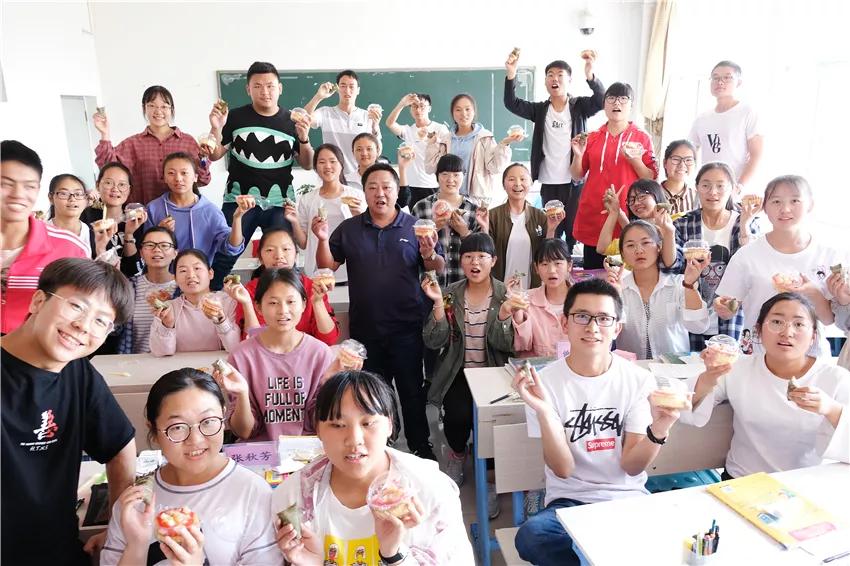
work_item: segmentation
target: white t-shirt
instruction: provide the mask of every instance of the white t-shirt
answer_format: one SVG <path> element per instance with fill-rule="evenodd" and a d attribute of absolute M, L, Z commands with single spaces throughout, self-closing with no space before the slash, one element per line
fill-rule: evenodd
<path fill-rule="evenodd" d="M 526 222 L 526 214 L 524 210 L 523 212 L 517 215 L 511 213 L 512 227 L 509 237 L 506 251 L 505 264 L 505 276 L 506 280 L 512 276 L 516 271 L 527 274 L 522 278 L 522 286 L 524 290 L 529 288 L 532 249 L 531 248 L 531 240 L 525 226 Z"/>
<path fill-rule="evenodd" d="M 320 189 L 317 188 L 299 197 L 297 204 L 297 216 L 299 225 L 307 234 L 307 244 L 304 253 L 304 272 L 309 278 L 317 268 L 316 259 L 316 253 L 318 246 L 318 239 L 313 233 L 310 226 L 313 218 L 318 215 L 319 206 L 323 205 L 328 215 L 327 220 L 330 234 L 340 225 L 342 221 L 352 216 L 350 208 L 341 201 L 342 196 L 350 196 L 359 198 L 365 204 L 365 195 L 362 190 L 343 185 L 341 196 L 334 199 L 327 199 L 320 196 Z M 347 266 L 343 264 L 334 273 L 335 279 L 338 283 L 347 282 Z"/>
<path fill-rule="evenodd" d="M 368 117 L 368 110 L 355 107 L 349 115 L 336 106 L 324 106 L 314 110 L 312 125 L 317 128 L 321 128 L 323 137 L 323 143 L 331 143 L 339 147 L 343 154 L 344 160 L 344 176 L 349 181 L 356 181 L 359 186 L 360 182 L 357 172 L 357 163 L 354 157 L 352 146 L 354 138 L 361 133 L 372 133 L 372 122 Z M 376 136 L 381 139 L 380 129 L 378 127 Z"/>
<path fill-rule="evenodd" d="M 414 162 L 407 168 L 407 184 L 412 187 L 427 188 L 435 188 L 439 186 L 435 174 L 429 174 L 425 172 L 425 159 L 427 144 L 427 134 L 424 138 L 419 136 L 419 128 L 414 124 L 402 126 L 402 131 L 398 138 L 413 146 L 415 154 Z M 443 124 L 437 123 L 432 121 L 429 125 L 424 127 L 427 132 L 436 132 L 438 139 L 444 139 L 450 136 L 449 129 Z"/>
<path fill-rule="evenodd" d="M 757 112 L 747 102 L 739 102 L 735 106 L 725 112 L 719 113 L 712 109 L 698 116 L 695 120 L 690 131 L 689 139 L 698 147 L 701 163 L 720 161 L 727 163 L 735 173 L 737 179 L 743 171 L 749 156 L 747 145 L 748 140 L 762 133 Z"/>
<path fill-rule="evenodd" d="M 571 145 L 571 118 L 568 104 L 562 112 L 557 112 L 550 103 L 547 110 L 543 140 L 543 151 L 544 157 L 541 163 L 538 178 L 541 183 L 548 184 L 563 184 L 571 182 L 571 175 L 569 171 L 569 164 Z"/>
<path fill-rule="evenodd" d="M 594 377 L 585 377 L 572 372 L 567 363 L 569 357 L 558 360 L 539 372 L 540 381 L 552 400 L 555 410 L 564 423 L 565 435 L 576 465 L 568 479 L 559 478 L 549 467 L 545 466 L 546 486 L 546 504 L 558 498 L 569 498 L 588 503 L 592 503 L 648 493 L 644 485 L 648 476 L 644 472 L 632 477 L 624 471 L 620 464 L 626 432 L 644 435 L 652 420 L 648 396 L 656 387 L 652 374 L 613 354 L 611 365 L 604 374 Z M 541 438 L 539 422 L 534 411 L 526 407 L 528 433 L 530 437 Z"/>
<path fill-rule="evenodd" d="M 777 293 L 772 281 L 773 274 L 801 273 L 820 288 L 826 298 L 831 298 L 824 282 L 830 273 L 830 266 L 837 264 L 850 265 L 850 254 L 847 249 L 841 250 L 825 245 L 813 237 L 807 248 L 800 252 L 792 254 L 781 253 L 773 248 L 765 236 L 741 248 L 731 259 L 716 291 L 717 295 L 736 297 L 741 301 L 744 312 L 744 329 L 749 329 L 754 337 L 753 329 L 762 305 Z M 829 355 L 830 349 L 823 332 L 823 327 L 819 325 L 820 342 L 810 351 L 814 355 Z M 754 353 L 763 352 L 760 344 L 754 342 Z"/>
<path fill-rule="evenodd" d="M 91 239 L 91 234 L 88 223 L 81 222 L 81 227 L 79 233 L 73 234 L 80 238 L 84 244 L 88 247 L 90 257 L 94 249 L 94 243 Z M 53 218 L 52 218 L 45 221 L 45 223 L 56 226 Z"/>
<path fill-rule="evenodd" d="M 272 491 L 269 485 L 258 475 L 231 460 L 219 474 L 206 483 L 192 486 L 179 486 L 166 483 L 157 471 L 154 488 L 156 513 L 168 508 L 187 506 L 198 515 L 204 535 L 204 552 L 210 564 L 279 565 L 283 563 L 283 557 L 276 544 L 274 531 L 270 516 Z M 100 564 L 106 566 L 118 564 L 127 543 L 120 523 L 121 511 L 120 502 L 115 502 L 104 548 L 101 553 Z M 159 545 L 152 531 L 150 552 L 159 553 Z M 155 564 L 169 564 L 164 560 Z"/>
<path fill-rule="evenodd" d="M 693 412 L 682 412 L 680 421 L 702 427 L 708 422 L 714 406 L 727 400 L 733 408 L 733 436 L 726 462 L 726 471 L 735 478 L 758 472 L 775 472 L 819 465 L 825 457 L 847 462 L 850 455 L 850 373 L 843 368 L 818 360 L 805 375 L 797 378 L 801 386 L 816 386 L 845 407 L 836 430 L 824 416 L 801 409 L 787 398 L 787 380 L 775 376 L 766 366 L 763 354 L 739 358 L 729 374 L 721 378 L 713 391 L 706 396 Z M 689 382 L 690 390 L 694 388 L 697 378 L 691 378 Z"/>
<path fill-rule="evenodd" d="M 715 292 L 723 275 L 725 269 L 731 257 L 730 247 L 732 230 L 739 217 L 739 213 L 732 210 L 727 224 L 718 230 L 708 228 L 703 221 L 702 228 L 702 237 L 709 244 L 711 251 L 711 263 L 702 272 L 699 286 L 700 294 L 707 305 L 712 305 L 715 297 Z M 711 315 L 710 320 L 710 327 L 705 331 L 705 335 L 714 335 L 718 333 L 718 321 L 716 315 Z"/>

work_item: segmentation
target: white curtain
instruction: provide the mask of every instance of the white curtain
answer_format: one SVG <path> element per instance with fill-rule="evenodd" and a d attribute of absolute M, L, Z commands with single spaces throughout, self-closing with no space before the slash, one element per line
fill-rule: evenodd
<path fill-rule="evenodd" d="M 665 107 L 669 85 L 672 75 L 671 62 L 672 56 L 675 51 L 675 28 L 676 0 L 658 0 L 648 47 L 642 98 L 642 113 L 645 117 L 646 129 L 650 134 L 657 154 L 662 152 L 661 143 Z"/>

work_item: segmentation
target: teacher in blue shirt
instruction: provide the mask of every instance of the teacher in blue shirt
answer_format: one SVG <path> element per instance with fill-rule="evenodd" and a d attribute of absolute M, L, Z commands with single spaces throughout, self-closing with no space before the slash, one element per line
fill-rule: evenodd
<path fill-rule="evenodd" d="M 368 207 L 366 212 L 343 221 L 329 236 L 327 222 L 314 217 L 311 228 L 319 241 L 316 257 L 318 267 L 336 270 L 345 262 L 348 268 L 350 307 L 350 334 L 366 346 L 368 357 L 363 368 L 381 374 L 391 386 L 394 379 L 401 402 L 405 434 L 410 451 L 420 457 L 436 460 L 429 439 L 429 430 L 425 410 L 426 400 L 422 370 L 423 343 L 421 333 L 427 301 L 420 288 L 420 270 L 435 270 L 441 273 L 446 265 L 436 235 L 417 238 L 413 229 L 416 218 L 402 211 L 397 205 L 399 186 L 399 177 L 390 165 L 378 163 L 368 168 L 361 177 Z"/>

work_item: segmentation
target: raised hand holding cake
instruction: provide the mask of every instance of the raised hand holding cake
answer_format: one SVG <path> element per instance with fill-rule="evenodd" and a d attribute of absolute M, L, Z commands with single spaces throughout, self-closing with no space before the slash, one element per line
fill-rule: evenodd
<path fill-rule="evenodd" d="M 391 469 L 375 478 L 368 489 L 367 496 L 367 504 L 376 514 L 387 514 L 401 519 L 413 509 L 412 498 L 414 494 L 408 479 Z"/>
<path fill-rule="evenodd" d="M 720 366 L 734 363 L 738 358 L 740 354 L 740 348 L 738 342 L 733 338 L 727 335 L 719 334 L 710 338 L 706 343 L 706 366 Z"/>

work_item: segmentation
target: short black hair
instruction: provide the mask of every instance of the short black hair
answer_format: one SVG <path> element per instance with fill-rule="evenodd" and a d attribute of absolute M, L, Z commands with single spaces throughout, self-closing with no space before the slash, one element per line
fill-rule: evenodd
<path fill-rule="evenodd" d="M 163 176 L 165 176 L 165 168 L 171 161 L 178 160 L 183 160 L 189 162 L 192 166 L 194 173 L 197 174 L 199 169 L 200 164 L 197 162 L 196 157 L 182 151 L 178 151 L 169 154 L 164 159 L 162 164 L 163 172 Z M 199 197 L 202 196 L 198 187 L 198 182 L 194 181 L 192 185 L 193 193 Z"/>
<path fill-rule="evenodd" d="M 49 299 L 56 290 L 65 286 L 70 286 L 87 295 L 102 292 L 115 312 L 115 325 L 123 324 L 131 318 L 134 308 L 134 297 L 135 293 L 129 280 L 117 269 L 108 263 L 95 261 L 91 259 L 73 258 L 64 258 L 55 260 L 46 266 L 39 277 L 37 289 L 47 294 Z"/>
<path fill-rule="evenodd" d="M 594 277 L 583 281 L 578 282 L 571 286 L 567 294 L 564 305 L 564 315 L 568 316 L 578 296 L 585 294 L 607 296 L 613 299 L 615 306 L 615 314 L 618 320 L 621 320 L 623 315 L 623 302 L 619 292 L 613 285 L 602 279 Z"/>
<path fill-rule="evenodd" d="M 509 173 L 509 171 L 515 167 L 519 167 L 523 168 L 526 172 L 530 174 L 528 168 L 522 163 L 518 162 L 514 162 L 505 168 L 502 175 L 502 184 L 504 185 L 506 179 Z"/>
<path fill-rule="evenodd" d="M 64 181 L 69 180 L 75 182 L 80 185 L 85 193 L 88 193 L 88 189 L 86 188 L 85 184 L 80 178 L 73 174 L 67 173 L 54 176 L 50 181 L 48 191 L 48 196 L 53 196 L 58 188 L 58 185 Z M 48 218 L 55 218 L 55 208 L 54 204 L 51 204 L 48 211 Z"/>
<path fill-rule="evenodd" d="M 684 139 L 678 139 L 680 140 L 675 140 L 669 143 L 665 150 L 663 160 L 667 161 L 666 160 L 671 158 L 674 151 L 680 147 L 684 146 L 691 150 L 695 158 L 697 153 L 695 147 L 691 141 Z"/>
<path fill-rule="evenodd" d="M 453 115 L 453 111 L 455 106 L 460 100 L 465 98 L 469 100 L 473 108 L 473 125 L 478 115 L 477 108 L 477 103 L 475 99 L 471 94 L 467 93 L 460 93 L 453 97 L 450 103 L 450 114 Z M 457 128 L 457 124 L 455 121 L 455 125 Z"/>
<path fill-rule="evenodd" d="M 290 228 L 283 225 L 277 225 L 266 229 L 262 234 L 258 244 L 258 253 L 262 258 L 262 251 L 268 238 L 275 234 L 282 233 L 287 234 L 295 245 L 295 241 Z M 261 260 L 259 266 L 251 273 L 251 279 L 259 278 L 266 269 Z"/>
<path fill-rule="evenodd" d="M 622 254 L 626 237 L 631 230 L 638 228 L 645 230 L 649 236 L 659 247 L 658 263 L 662 261 L 660 250 L 663 241 L 660 232 L 654 223 L 640 219 L 636 219 L 629 222 L 622 230 L 619 239 L 619 248 L 620 254 Z"/>
<path fill-rule="evenodd" d="M 246 82 L 249 83 L 253 75 L 264 74 L 273 74 L 279 81 L 279 73 L 275 66 L 272 63 L 256 61 L 251 64 L 247 72 Z"/>
<path fill-rule="evenodd" d="M 224 396 L 219 386 L 210 374 L 193 368 L 186 367 L 169 372 L 162 376 L 151 386 L 144 410 L 144 414 L 149 427 L 147 436 L 150 443 L 155 436 L 156 426 L 156 420 L 160 414 L 161 406 L 165 398 L 171 395 L 193 387 L 209 393 L 215 397 L 224 411 L 226 407 Z"/>
<path fill-rule="evenodd" d="M 318 161 L 320 152 L 324 150 L 329 151 L 335 156 L 340 165 L 340 172 L 339 179 L 341 184 L 346 184 L 346 180 L 344 174 L 344 165 L 345 163 L 343 154 L 340 148 L 334 144 L 330 143 L 323 143 L 315 149 L 313 160 L 313 170 L 317 170 Z"/>
<path fill-rule="evenodd" d="M 613 82 L 608 88 L 605 92 L 604 97 L 613 96 L 626 96 L 633 100 L 634 100 L 634 93 L 632 87 L 627 83 L 617 82 Z"/>
<path fill-rule="evenodd" d="M 628 203 L 633 194 L 647 194 L 652 196 L 656 203 L 667 203 L 668 200 L 664 191 L 660 184 L 654 180 L 648 179 L 636 179 L 630 186 L 627 192 L 627 200 L 628 216 L 630 220 L 634 220 L 638 218 L 633 213 Z"/>
<path fill-rule="evenodd" d="M 572 258 L 570 252 L 569 247 L 565 241 L 557 238 L 548 238 L 541 241 L 535 250 L 533 260 L 535 264 L 539 264 L 545 261 L 552 261 L 563 260 L 568 262 L 572 262 Z"/>
<path fill-rule="evenodd" d="M 548 64 L 545 68 L 544 75 L 547 74 L 550 69 L 554 68 L 561 69 L 567 72 L 568 76 L 572 76 L 572 70 L 569 64 L 562 60 L 554 60 Z"/>
<path fill-rule="evenodd" d="M 297 269 L 281 268 L 264 270 L 259 279 L 255 292 L 254 300 L 259 305 L 262 301 L 263 297 L 271 286 L 275 283 L 284 283 L 294 287 L 306 304 L 307 298 L 307 294 L 301 279 L 300 273 Z"/>
<path fill-rule="evenodd" d="M 373 142 L 379 151 L 381 147 L 381 144 L 378 138 L 374 134 L 367 132 L 362 132 L 357 134 L 352 141 L 352 151 L 354 146 L 359 140 L 364 139 L 368 139 Z"/>
<path fill-rule="evenodd" d="M 43 166 L 40 158 L 36 152 L 22 143 L 16 140 L 3 140 L 0 143 L 0 162 L 15 161 L 20 163 L 35 170 L 41 179 L 43 172 Z"/>
<path fill-rule="evenodd" d="M 771 309 L 779 302 L 788 301 L 796 302 L 802 305 L 806 311 L 812 325 L 814 336 L 818 337 L 818 319 L 816 311 L 814 307 L 807 297 L 797 292 L 783 292 L 775 295 L 766 301 L 760 308 L 755 327 L 761 335 L 764 322 Z"/>
<path fill-rule="evenodd" d="M 727 178 L 733 190 L 731 191 L 725 206 L 726 210 L 733 210 L 734 208 L 733 198 L 734 188 L 737 182 L 735 174 L 731 167 L 724 162 L 716 161 L 704 164 L 697 173 L 695 179 L 695 184 L 698 186 L 703 176 L 710 171 L 715 170 L 721 171 Z"/>
<path fill-rule="evenodd" d="M 447 153 L 439 158 L 436 167 L 436 174 L 438 177 L 441 172 L 463 172 L 464 168 L 462 158 L 454 154 Z"/>
<path fill-rule="evenodd" d="M 348 77 L 352 78 L 357 81 L 359 86 L 359 77 L 355 71 L 348 69 L 341 71 L 336 75 L 335 81 L 337 85 L 343 77 Z"/>
<path fill-rule="evenodd" d="M 495 244 L 492 238 L 488 233 L 482 232 L 475 232 L 463 239 L 460 247 L 459 254 L 461 256 L 466 253 L 482 252 L 490 255 L 496 258 L 496 249 Z"/>
<path fill-rule="evenodd" d="M 416 95 L 420 100 L 424 100 L 428 102 L 430 106 L 432 102 L 430 95 L 425 93 L 416 93 Z"/>
<path fill-rule="evenodd" d="M 196 258 L 202 261 L 209 270 L 211 268 L 209 260 L 205 252 L 199 249 L 195 248 L 189 248 L 179 252 L 175 258 L 174 262 L 175 268 L 179 263 L 179 261 L 183 258 L 187 256 L 191 256 Z"/>
<path fill-rule="evenodd" d="M 132 175 L 128 167 L 121 163 L 116 161 L 115 161 L 104 164 L 100 169 L 95 183 L 99 183 L 103 178 L 108 170 L 116 168 L 120 170 L 125 173 L 128 179 L 128 184 L 132 187 L 133 184 Z"/>
<path fill-rule="evenodd" d="M 176 235 L 169 229 L 163 226 L 152 226 L 144 231 L 141 239 L 140 244 L 144 243 L 146 238 L 149 234 L 156 233 L 163 233 L 169 236 L 175 249 L 177 249 L 178 244 L 177 243 Z"/>
<path fill-rule="evenodd" d="M 322 384 L 317 392 L 315 414 L 317 430 L 320 422 L 341 419 L 341 402 L 346 391 L 351 390 L 356 406 L 365 413 L 372 415 L 380 415 L 388 418 L 390 423 L 394 423 L 398 410 L 398 401 L 393 389 L 379 375 L 366 371 L 344 371 L 335 374 Z M 399 432 L 394 425 L 389 440 L 394 441 L 397 437 Z"/>
<path fill-rule="evenodd" d="M 361 186 L 365 189 L 367 181 L 370 175 L 376 172 L 382 171 L 386 171 L 391 173 L 397 188 L 399 187 L 399 179 L 398 174 L 390 164 L 377 162 L 365 170 L 361 178 Z"/>
<path fill-rule="evenodd" d="M 738 78 L 742 77 L 742 68 L 736 63 L 732 61 L 728 60 L 723 60 L 719 62 L 712 68 L 712 72 L 719 67 L 728 67 L 733 69 Z"/>
<path fill-rule="evenodd" d="M 143 92 L 142 101 L 143 111 L 146 104 L 155 100 L 159 95 L 171 108 L 172 119 L 175 114 L 175 106 L 173 97 L 169 90 L 165 87 L 160 85 L 154 85 L 149 87 Z"/>

